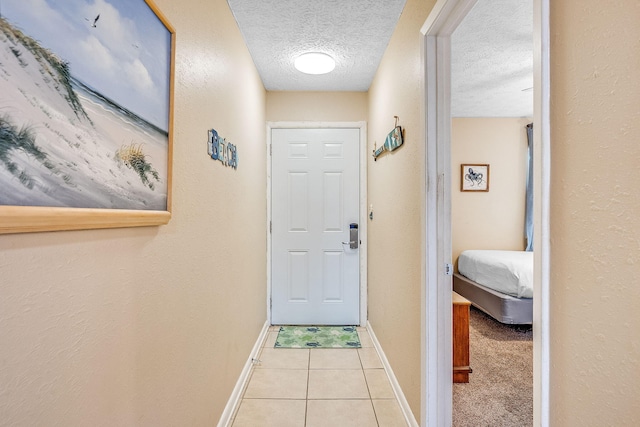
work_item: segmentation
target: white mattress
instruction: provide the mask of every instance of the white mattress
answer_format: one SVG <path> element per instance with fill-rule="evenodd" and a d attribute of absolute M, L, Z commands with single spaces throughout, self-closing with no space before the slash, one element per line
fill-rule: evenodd
<path fill-rule="evenodd" d="M 466 277 L 480 284 L 505 294 L 520 298 L 533 298 L 533 252 L 517 251 L 483 250 L 466 250 L 461 253 L 458 259 L 458 271 Z"/>

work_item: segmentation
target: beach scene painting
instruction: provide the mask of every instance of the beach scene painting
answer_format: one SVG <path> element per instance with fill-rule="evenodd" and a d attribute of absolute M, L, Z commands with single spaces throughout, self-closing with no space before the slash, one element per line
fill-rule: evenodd
<path fill-rule="evenodd" d="M 108 213 L 114 211 L 168 211 L 170 196 L 172 50 L 174 33 L 152 3 L 142 0 L 28 0 L 14 1 L 0 0 L 0 163 L 0 214 L 9 213 L 14 217 L 36 215 L 40 228 L 46 228 L 46 218 L 63 216 L 70 212 L 77 218 L 96 209 L 105 210 L 99 227 L 128 226 L 125 219 L 109 225 Z M 20 207 L 55 208 L 51 210 L 22 211 Z M 142 225 L 149 225 L 154 221 L 137 221 Z M 73 209 L 79 209 L 80 215 L 73 214 Z"/>

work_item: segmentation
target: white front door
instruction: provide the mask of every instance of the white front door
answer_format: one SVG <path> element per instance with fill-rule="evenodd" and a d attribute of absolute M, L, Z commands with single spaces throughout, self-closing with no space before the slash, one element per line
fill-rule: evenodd
<path fill-rule="evenodd" d="M 359 129 L 272 129 L 272 249 L 272 289 L 272 324 L 323 325 L 359 325 L 359 248 L 350 248 L 350 229 L 359 222 Z"/>

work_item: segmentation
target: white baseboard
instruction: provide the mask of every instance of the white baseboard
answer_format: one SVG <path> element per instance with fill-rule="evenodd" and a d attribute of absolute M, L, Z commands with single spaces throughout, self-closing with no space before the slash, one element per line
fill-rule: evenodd
<path fill-rule="evenodd" d="M 248 382 L 251 371 L 253 359 L 257 359 L 259 353 L 267 337 L 270 324 L 267 319 L 260 334 L 247 360 L 235 386 L 216 427 L 230 427 L 232 422 L 233 416 L 240 404 L 243 392 Z"/>
<path fill-rule="evenodd" d="M 419 425 L 415 418 L 393 371 L 386 356 L 383 351 L 370 323 L 367 321 L 367 330 L 370 336 L 374 346 L 379 356 L 392 387 L 392 388 L 408 425 L 412 427 L 419 427 Z"/>

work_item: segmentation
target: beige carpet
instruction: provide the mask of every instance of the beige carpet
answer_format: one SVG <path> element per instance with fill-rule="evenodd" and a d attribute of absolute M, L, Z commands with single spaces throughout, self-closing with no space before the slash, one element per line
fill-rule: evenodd
<path fill-rule="evenodd" d="M 531 327 L 504 325 L 471 306 L 470 327 L 470 365 L 473 370 L 468 384 L 453 384 L 453 426 L 458 427 L 472 426 L 476 427 L 489 426 L 493 427 L 500 426 L 517 427 L 533 425 L 533 399 L 532 395 L 533 381 L 532 367 L 533 361 L 532 351 L 533 347 Z"/>

